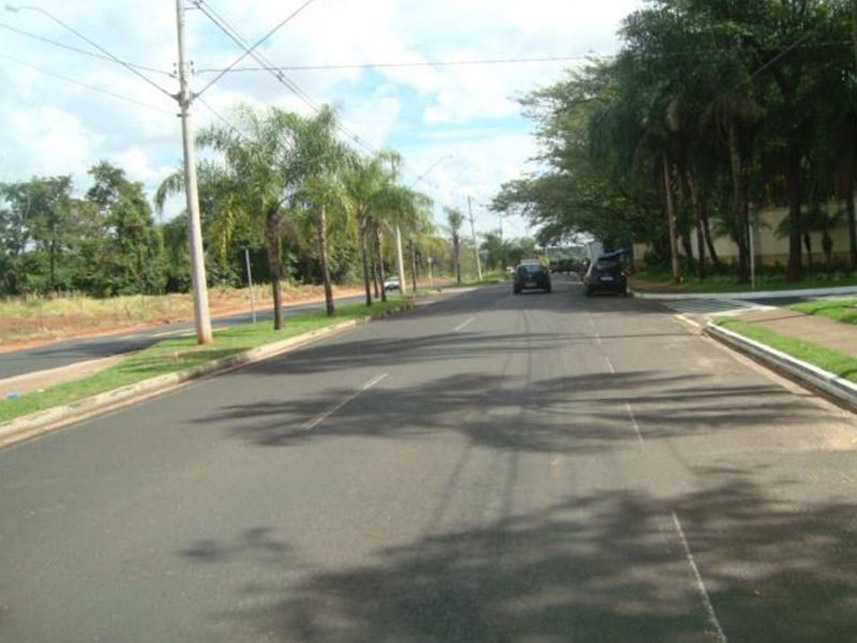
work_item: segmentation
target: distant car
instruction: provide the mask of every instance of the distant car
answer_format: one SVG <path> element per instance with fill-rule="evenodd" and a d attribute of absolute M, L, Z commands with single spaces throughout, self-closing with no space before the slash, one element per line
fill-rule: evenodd
<path fill-rule="evenodd" d="M 619 257 L 612 256 L 600 257 L 589 266 L 583 278 L 583 287 L 585 295 L 589 296 L 597 292 L 610 292 L 627 297 L 627 278 Z"/>
<path fill-rule="evenodd" d="M 526 289 L 541 289 L 548 293 L 551 293 L 551 279 L 548 269 L 540 263 L 532 262 L 534 263 L 522 263 L 518 265 L 515 271 L 513 281 L 513 294 L 519 294 Z"/>
<path fill-rule="evenodd" d="M 390 291 L 398 291 L 400 288 L 400 284 L 399 279 L 395 277 L 390 277 L 392 278 L 387 278 L 384 282 L 384 290 L 389 292 Z"/>

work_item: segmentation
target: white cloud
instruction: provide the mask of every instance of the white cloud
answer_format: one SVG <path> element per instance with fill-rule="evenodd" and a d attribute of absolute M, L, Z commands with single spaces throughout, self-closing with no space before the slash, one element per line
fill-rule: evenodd
<path fill-rule="evenodd" d="M 405 155 L 412 177 L 448 153 L 455 157 L 432 170 L 421 184 L 440 203 L 461 203 L 468 193 L 479 203 L 487 202 L 502 182 L 520 174 L 535 151 L 533 139 L 523 133 L 514 96 L 560 78 L 562 63 L 512 65 L 387 67 L 366 69 L 294 70 L 283 72 L 317 103 L 337 104 L 346 126 L 376 148 L 395 143 Z M 588 52 L 607 53 L 617 48 L 615 32 L 623 16 L 642 5 L 642 0 L 566 0 L 432 0 L 316 0 L 259 48 L 276 65 L 332 65 L 581 55 Z M 150 189 L 180 161 L 181 142 L 174 102 L 119 65 L 60 49 L 22 35 L 5 32 L 0 52 L 86 83 L 165 110 L 167 114 L 113 98 L 21 66 L 0 57 L 0 117 L 7 126 L 0 130 L 1 177 L 11 181 L 37 174 L 72 172 L 84 182 L 86 169 L 103 157 L 123 165 L 131 179 L 144 181 Z M 64 0 L 37 0 L 39 5 L 120 57 L 164 72 L 143 72 L 169 92 L 176 91 L 176 80 L 169 77 L 176 55 L 175 5 L 171 2 L 150 3 L 137 0 L 91 0 L 74 3 Z M 204 101 L 228 119 L 231 106 L 240 101 L 260 107 L 273 104 L 308 114 L 312 108 L 265 72 L 230 73 L 204 94 Z M 211 5 L 252 43 L 301 5 L 302 0 L 218 0 Z M 240 50 L 198 10 L 187 13 L 188 52 L 196 70 L 226 67 Z M 89 46 L 40 13 L 27 11 L 5 17 L 13 26 L 81 48 Z M 198 102 L 193 109 L 196 126 L 220 121 Z M 192 82 L 199 91 L 215 74 L 197 72 Z M 249 57 L 240 66 L 258 66 Z"/>

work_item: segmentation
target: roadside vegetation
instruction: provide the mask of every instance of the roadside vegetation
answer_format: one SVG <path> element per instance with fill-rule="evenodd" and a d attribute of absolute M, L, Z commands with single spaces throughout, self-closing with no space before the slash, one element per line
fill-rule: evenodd
<path fill-rule="evenodd" d="M 592 58 L 588 65 L 570 70 L 563 80 L 524 96 L 522 106 L 535 124 L 546 171 L 505 183 L 491 205 L 497 212 L 520 212 L 541 226 L 542 240 L 571 238 L 586 232 L 605 242 L 607 248 L 626 248 L 635 242 L 646 242 L 654 249 L 645 259 L 647 268 L 666 270 L 675 285 L 692 275 L 702 281 L 730 274 L 738 284 L 750 282 L 750 214 L 771 207 L 783 207 L 789 212 L 777 234 L 788 241 L 788 254 L 780 274 L 788 282 L 799 282 L 812 265 L 828 273 L 857 268 L 857 230 L 854 201 L 857 166 L 857 82 L 851 0 L 743 0 L 734 3 L 705 0 L 653 0 L 626 18 L 620 32 L 625 44 L 615 58 Z M 713 240 L 727 235 L 738 249 L 736 267 L 719 258 Z M 846 247 L 834 247 L 832 229 L 847 229 Z M 835 251 L 847 259 L 841 266 L 834 259 Z"/>
<path fill-rule="evenodd" d="M 95 298 L 77 294 L 47 297 L 34 296 L 0 299 L 0 346 L 31 341 L 43 341 L 92 332 L 106 332 L 117 329 L 164 324 L 191 320 L 193 316 L 193 303 L 189 293 L 168 293 L 161 295 L 126 295 L 107 298 Z M 250 309 L 250 288 L 215 287 L 209 291 L 209 304 L 212 315 L 228 314 Z M 285 303 L 294 303 L 322 298 L 325 293 L 320 285 L 295 285 L 288 283 L 283 285 Z M 253 304 L 257 310 L 271 309 L 271 290 L 261 285 L 253 285 Z M 355 294 L 359 292 L 355 287 L 338 289 L 340 294 Z"/>
<path fill-rule="evenodd" d="M 821 300 L 801 303 L 788 306 L 789 309 L 805 313 L 811 315 L 820 315 L 841 322 L 849 324 L 857 325 L 857 298 L 847 298 L 849 299 L 827 300 Z"/>
<path fill-rule="evenodd" d="M 267 344 L 293 337 L 342 322 L 364 318 L 368 313 L 364 305 L 340 306 L 331 318 L 324 311 L 291 315 L 287 328 L 275 330 L 268 321 L 236 326 L 215 332 L 213 344 L 197 345 L 193 336 L 165 340 L 127 357 L 120 362 L 95 375 L 24 395 L 0 400 L 0 423 L 49 408 L 78 401 L 87 397 L 143 381 L 157 376 L 181 371 Z M 378 302 L 369 313 L 378 315 L 401 308 L 404 304 L 400 297 L 392 296 L 385 302 Z"/>
<path fill-rule="evenodd" d="M 473 239 L 461 233 L 461 214 L 446 228 L 432 223 L 433 201 L 404 182 L 404 159 L 392 149 L 365 155 L 340 139 L 336 114 L 327 106 L 310 118 L 276 108 L 258 109 L 238 105 L 229 113 L 235 127 L 211 126 L 200 131 L 196 144 L 206 152 L 198 170 L 206 269 L 214 311 L 218 294 L 247 284 L 245 260 L 249 262 L 255 284 L 265 284 L 269 294 L 257 300 L 275 309 L 275 328 L 285 327 L 282 303 L 302 286 L 320 286 L 328 314 L 334 314 L 333 286 L 362 286 L 367 307 L 385 299 L 384 278 L 396 274 L 396 231 L 402 233 L 406 282 L 424 281 L 432 268 L 435 278 L 471 279 L 476 273 Z M 150 204 L 142 186 L 119 167 L 103 160 L 88 171 L 92 182 L 80 192 L 68 176 L 38 177 L 15 183 L 0 183 L 0 304 L 3 308 L 0 341 L 50 335 L 51 319 L 75 316 L 85 330 L 99 318 L 109 327 L 187 317 L 190 282 L 186 214 L 164 221 L 159 219 L 184 189 L 184 173 L 179 169 L 163 181 Z M 533 240 L 505 240 L 489 233 L 480 244 L 489 268 L 535 251 Z"/>
<path fill-rule="evenodd" d="M 629 276 L 632 289 L 642 292 L 663 293 L 685 293 L 694 294 L 764 291 L 857 286 L 857 275 L 849 275 L 843 272 L 831 273 L 817 272 L 808 274 L 799 282 L 788 282 L 782 270 L 770 269 L 757 276 L 754 288 L 749 282 L 741 283 L 734 274 L 709 275 L 703 279 L 693 276 L 688 276 L 683 279 L 681 284 L 674 284 L 670 273 L 662 271 L 638 271 Z"/>
<path fill-rule="evenodd" d="M 732 318 L 720 318 L 715 323 L 720 326 L 733 331 L 801 360 L 811 364 L 852 382 L 857 383 L 857 358 L 808 342 L 786 337 L 768 329 Z"/>

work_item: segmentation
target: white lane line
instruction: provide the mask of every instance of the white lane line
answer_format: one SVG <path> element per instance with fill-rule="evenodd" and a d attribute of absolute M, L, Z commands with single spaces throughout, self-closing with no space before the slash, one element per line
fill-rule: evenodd
<path fill-rule="evenodd" d="M 587 320 L 592 329 L 596 342 L 600 345 L 602 345 L 602 340 L 600 335 L 597 330 L 591 315 L 587 311 Z"/>
<path fill-rule="evenodd" d="M 675 317 L 682 321 L 694 326 L 698 328 L 702 325 L 683 314 L 676 314 Z"/>
<path fill-rule="evenodd" d="M 612 374 L 616 374 L 616 370 L 612 362 L 608 356 L 604 355 L 604 358 Z"/>
<path fill-rule="evenodd" d="M 709 623 L 712 625 L 717 635 L 717 640 L 723 643 L 728 643 L 727 639 L 718 620 L 706 588 L 691 551 L 687 540 L 676 513 L 672 512 L 672 518 L 681 540 L 688 561 L 694 573 L 708 616 Z"/>
<path fill-rule="evenodd" d="M 626 407 L 628 411 L 629 415 L 638 438 L 641 443 L 644 442 L 640 427 L 634 413 L 630 402 L 626 401 Z"/>
<path fill-rule="evenodd" d="M 300 430 L 304 431 L 313 429 L 340 409 L 360 395 L 388 377 L 390 373 L 383 373 L 367 381 L 357 390 L 330 409 L 302 426 Z"/>
<path fill-rule="evenodd" d="M 453 332 L 457 332 L 464 329 L 466 327 L 474 321 L 475 321 L 476 317 L 470 317 L 460 324 L 453 329 Z"/>

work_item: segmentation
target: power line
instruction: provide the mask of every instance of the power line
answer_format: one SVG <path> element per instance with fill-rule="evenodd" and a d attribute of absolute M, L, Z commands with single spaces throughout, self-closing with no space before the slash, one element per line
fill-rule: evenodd
<path fill-rule="evenodd" d="M 233 63 L 223 70 L 198 93 L 201 94 L 224 75 L 232 69 L 249 55 L 252 55 L 255 50 L 281 28 L 300 13 L 310 4 L 315 0 L 306 0 L 303 4 L 294 11 L 279 23 L 251 47 L 245 48 L 245 52 L 234 61 Z M 202 0 L 193 0 L 196 7 L 201 10 Z"/>
<path fill-rule="evenodd" d="M 614 58 L 616 54 L 604 54 L 590 53 L 586 55 L 501 58 L 400 62 L 357 63 L 277 66 L 272 68 L 277 71 L 316 71 L 362 69 L 465 66 L 520 64 L 584 61 L 594 59 Z M 195 71 L 199 74 L 219 73 L 223 72 L 234 73 L 269 71 L 263 67 L 247 67 L 233 68 L 226 69 L 220 68 L 204 68 Z M 849 46 L 853 44 L 850 40 L 805 44 L 792 44 L 787 47 L 791 49 L 800 47 L 809 48 L 819 48 Z M 693 57 L 706 52 L 702 51 L 679 51 L 661 55 L 672 57 Z M 722 50 L 710 50 L 713 52 Z"/>
<path fill-rule="evenodd" d="M 567 56 L 555 56 L 520 58 L 430 61 L 339 64 L 315 65 L 302 65 L 275 67 L 277 71 L 305 71 L 361 69 L 374 68 L 440 67 L 447 66 L 463 66 L 486 65 L 519 64 L 554 62 L 567 62 L 585 60 L 595 57 L 603 57 L 607 55 L 589 54 L 590 55 Z M 227 70 L 212 68 L 201 69 L 196 73 L 239 72 L 257 72 L 265 69 L 257 67 L 243 67 L 235 69 L 231 68 Z"/>
<path fill-rule="evenodd" d="M 85 83 L 73 78 L 68 77 L 58 73 L 50 71 L 20 60 L 14 57 L 0 53 L 0 58 L 11 61 L 21 66 L 29 68 L 79 86 L 83 87 L 92 91 L 105 94 L 117 99 L 121 100 L 164 113 L 172 115 L 172 111 L 119 94 L 103 88 Z"/>
<path fill-rule="evenodd" d="M 321 108 L 314 100 L 293 81 L 276 69 L 264 55 L 249 48 L 246 41 L 209 3 L 202 0 L 194 0 L 198 9 L 235 43 L 260 64 L 280 82 L 314 111 L 318 112 Z M 359 136 L 340 122 L 336 127 L 368 152 L 374 153 L 377 151 L 369 145 L 361 140 Z"/>
<path fill-rule="evenodd" d="M 39 12 L 80 38 L 115 62 L 121 65 L 162 93 L 172 98 L 174 97 L 170 92 L 153 81 L 129 64 L 102 47 L 82 33 L 52 14 L 36 6 L 29 6 L 25 8 Z M 13 8 L 7 5 L 7 9 L 20 12 L 21 8 Z"/>
<path fill-rule="evenodd" d="M 245 138 L 244 134 L 234 125 L 217 111 L 204 99 L 200 97 L 197 97 L 200 103 L 210 112 L 222 122 L 225 126 L 231 130 L 240 138 Z"/>
<path fill-rule="evenodd" d="M 115 62 L 113 58 L 50 39 L 12 26 L 4 23 L 0 23 L 0 29 L 4 29 L 57 47 L 97 59 Z M 173 77 L 173 73 L 162 70 L 138 64 L 132 63 L 126 61 L 128 66 L 141 70 L 164 75 L 169 77 Z"/>

